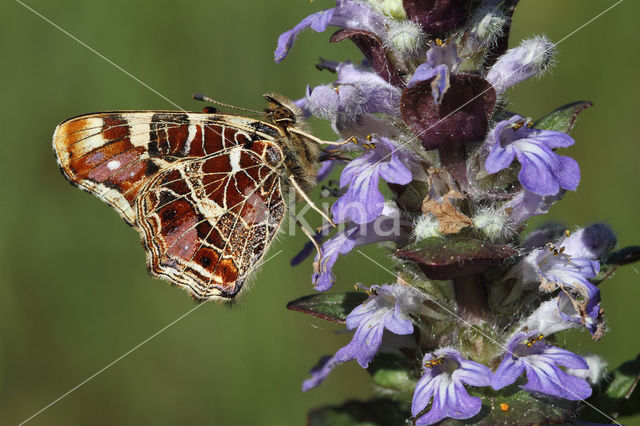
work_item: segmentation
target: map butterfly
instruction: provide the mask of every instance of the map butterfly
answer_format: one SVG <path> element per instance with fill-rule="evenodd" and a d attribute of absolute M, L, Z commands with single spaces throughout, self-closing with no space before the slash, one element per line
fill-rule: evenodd
<path fill-rule="evenodd" d="M 266 94 L 268 103 L 263 120 L 229 114 L 155 111 L 119 111 L 88 114 L 66 120 L 55 129 L 53 146 L 61 171 L 71 183 L 95 195 L 117 210 L 124 220 L 139 231 L 147 256 L 147 267 L 154 276 L 170 280 L 174 284 L 185 289 L 197 300 L 232 299 L 239 293 L 248 277 L 267 250 L 283 221 L 288 190 L 293 187 L 308 202 L 307 194 L 314 186 L 320 141 L 306 132 L 300 111 L 292 101 L 278 95 Z"/>

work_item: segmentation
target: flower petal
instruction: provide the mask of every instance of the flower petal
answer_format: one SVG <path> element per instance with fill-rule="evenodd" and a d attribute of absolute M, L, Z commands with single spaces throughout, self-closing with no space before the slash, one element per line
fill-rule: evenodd
<path fill-rule="evenodd" d="M 383 323 L 375 318 L 371 318 L 359 325 L 350 343 L 336 352 L 335 357 L 336 361 L 340 362 L 344 362 L 355 359 L 362 368 L 366 368 L 377 352 L 380 346 L 384 329 Z"/>
<path fill-rule="evenodd" d="M 574 190 L 578 187 L 581 177 L 578 163 L 572 158 L 564 156 L 558 156 L 558 166 L 553 169 L 552 171 L 560 186 L 565 189 L 570 190 Z"/>
<path fill-rule="evenodd" d="M 346 229 L 338 233 L 328 240 L 322 246 L 322 251 L 321 256 L 316 255 L 315 261 L 317 264 L 318 271 L 313 274 L 312 280 L 315 284 L 314 288 L 319 291 L 325 291 L 332 287 L 334 280 L 332 269 L 337 259 L 339 254 L 343 254 L 347 253 L 355 246 L 356 242 L 355 238 L 352 238 L 358 228 Z"/>
<path fill-rule="evenodd" d="M 462 359 L 460 363 L 460 367 L 452 373 L 453 379 L 472 386 L 480 387 L 489 386 L 491 383 L 493 374 L 489 368 L 482 364 L 468 360 Z"/>
<path fill-rule="evenodd" d="M 563 371 L 552 363 L 536 363 L 536 365 L 526 364 L 526 375 L 528 382 L 522 388 L 529 392 L 538 392 L 543 394 L 571 400 L 582 400 L 588 398 L 592 392 L 590 385 L 584 380 L 568 374 Z"/>
<path fill-rule="evenodd" d="M 335 12 L 336 8 L 329 9 L 320 11 L 306 17 L 292 29 L 280 35 L 278 41 L 277 47 L 274 53 L 275 62 L 279 63 L 285 58 L 293 45 L 295 39 L 300 32 L 309 27 L 318 32 L 323 32 L 330 23 Z"/>
<path fill-rule="evenodd" d="M 321 358 L 316 365 L 312 368 L 311 373 L 311 378 L 304 381 L 302 387 L 302 391 L 305 392 L 320 385 L 328 375 L 338 364 L 333 356 L 326 355 Z"/>
<path fill-rule="evenodd" d="M 387 164 L 382 164 L 379 169 L 380 176 L 388 182 L 402 185 L 406 185 L 412 181 L 412 174 L 401 159 L 397 152 L 392 151 L 390 154 L 390 160 Z M 394 148 L 399 151 L 402 148 Z"/>
<path fill-rule="evenodd" d="M 338 222 L 350 221 L 357 224 L 362 224 L 370 222 L 380 216 L 384 206 L 384 197 L 378 188 L 379 182 L 379 175 L 377 167 L 371 167 L 361 171 L 350 185 L 348 191 L 334 203 L 331 209 L 334 221 Z"/>
<path fill-rule="evenodd" d="M 414 86 L 419 82 L 429 80 L 435 77 L 438 73 L 437 69 L 433 67 L 430 63 L 423 63 L 416 68 L 414 73 L 407 85 L 408 89 Z"/>
<path fill-rule="evenodd" d="M 406 314 L 400 311 L 396 304 L 396 308 L 386 314 L 385 315 L 383 321 L 385 328 L 395 334 L 399 335 L 403 335 L 412 334 L 414 330 L 413 325 L 411 321 Z"/>
<path fill-rule="evenodd" d="M 542 149 L 536 149 L 535 153 L 531 151 L 525 153 L 519 149 L 516 154 L 521 166 L 521 170 L 518 175 L 518 179 L 526 190 L 541 195 L 555 195 L 560 189 L 559 185 L 554 175 L 551 173 L 545 160 L 549 160 L 549 156 L 544 159 L 540 156 Z"/>
<path fill-rule="evenodd" d="M 493 374 L 491 385 L 492 389 L 498 390 L 514 383 L 525 369 L 524 363 L 518 359 L 515 359 L 511 353 L 506 353 L 505 357 L 499 367 Z"/>
<path fill-rule="evenodd" d="M 576 142 L 573 138 L 567 134 L 562 132 L 545 130 L 535 129 L 529 129 L 528 139 L 537 143 L 543 144 L 550 148 L 562 148 L 571 146 Z"/>
<path fill-rule="evenodd" d="M 423 376 L 419 380 L 414 391 L 412 402 L 411 410 L 414 417 L 427 407 L 439 382 L 436 377 L 434 377 L 432 370 L 426 370 Z"/>
<path fill-rule="evenodd" d="M 575 369 L 588 369 L 589 367 L 585 359 L 584 358 L 565 349 L 560 348 L 552 346 L 548 346 L 543 353 L 546 357 L 552 358 L 554 363 L 568 368 Z"/>

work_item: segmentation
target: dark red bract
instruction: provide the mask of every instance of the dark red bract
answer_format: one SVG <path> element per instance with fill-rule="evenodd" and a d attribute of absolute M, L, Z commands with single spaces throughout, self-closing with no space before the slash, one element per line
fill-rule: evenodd
<path fill-rule="evenodd" d="M 451 86 L 444 95 L 440 104 L 435 103 L 431 91 L 431 80 L 424 81 L 405 91 L 402 97 L 401 112 L 403 120 L 416 134 L 420 139 L 424 148 L 429 150 L 483 140 L 488 128 L 488 120 L 492 113 L 496 102 L 496 93 L 490 84 L 482 78 L 474 75 L 453 75 L 450 79 Z"/>

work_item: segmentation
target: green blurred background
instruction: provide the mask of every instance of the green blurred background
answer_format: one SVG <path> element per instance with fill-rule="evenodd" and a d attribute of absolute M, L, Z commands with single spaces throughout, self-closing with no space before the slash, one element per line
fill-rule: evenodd
<path fill-rule="evenodd" d="M 58 171 L 49 143 L 58 122 L 84 112 L 118 109 L 174 109 L 173 106 L 18 3 L 4 0 L 0 10 L 0 83 L 2 98 L 0 106 L 2 203 L 0 237 L 0 424 L 15 424 L 27 418 L 195 306 L 186 294 L 148 276 L 137 233 L 99 200 L 68 185 Z M 332 333 L 339 327 L 284 309 L 288 301 L 311 292 L 311 261 L 292 269 L 288 261 L 304 242 L 303 236 L 281 238 L 270 252 L 283 251 L 260 270 L 253 287 L 232 309 L 214 303 L 204 305 L 30 421 L 30 425 L 93 424 L 302 425 L 308 408 L 371 394 L 369 376 L 356 365 L 344 365 L 318 389 L 302 394 L 299 386 L 319 356 L 336 351 L 350 336 Z M 327 34 L 304 33 L 289 56 L 280 66 L 272 62 L 277 36 L 311 12 L 332 6 L 331 1 L 136 1 L 26 0 L 28 5 L 185 109 L 199 110 L 203 105 L 190 99 L 192 92 L 202 92 L 223 101 L 252 108 L 263 108 L 262 94 L 273 90 L 293 98 L 301 96 L 306 85 L 331 81 L 332 75 L 314 70 L 318 56 L 338 60 L 361 57 L 352 45 L 329 45 Z M 639 244 L 638 209 L 640 205 L 637 183 L 640 146 L 638 135 L 639 2 L 626 1 L 559 45 L 558 65 L 545 78 L 524 83 L 508 94 L 517 112 L 536 118 L 563 104 L 586 98 L 597 105 L 583 114 L 573 134 L 577 142 L 569 153 L 580 162 L 583 175 L 579 191 L 570 194 L 545 217 L 573 226 L 604 220 L 618 232 L 621 245 Z M 637 320 L 640 291 L 638 270 L 629 266 L 604 285 L 603 303 L 611 331 L 594 345 L 586 334 L 571 334 L 566 338 L 571 349 L 604 355 L 614 367 L 640 352 Z M 543 32 L 558 41 L 614 2 L 590 0 L 522 0 L 512 32 L 512 42 Z M 338 288 L 349 289 L 356 280 L 370 285 L 393 279 L 357 253 L 337 262 Z M 331 139 L 332 133 L 325 123 L 314 122 L 316 134 Z M 383 252 L 372 247 L 367 252 L 386 263 Z"/>

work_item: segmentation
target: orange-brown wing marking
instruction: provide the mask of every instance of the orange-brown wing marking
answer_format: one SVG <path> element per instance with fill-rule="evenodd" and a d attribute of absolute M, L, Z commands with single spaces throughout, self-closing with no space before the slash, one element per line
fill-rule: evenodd
<path fill-rule="evenodd" d="M 74 118 L 59 125 L 54 134 L 53 143 L 58 162 L 64 174 L 70 182 L 94 194 L 115 208 L 130 225 L 135 222 L 135 210 L 134 205 L 138 190 L 142 187 L 147 178 L 159 170 L 160 164 L 149 157 L 146 146 L 139 143 L 144 131 L 148 138 L 148 127 L 141 129 L 126 118 L 118 114 L 96 114 Z"/>

